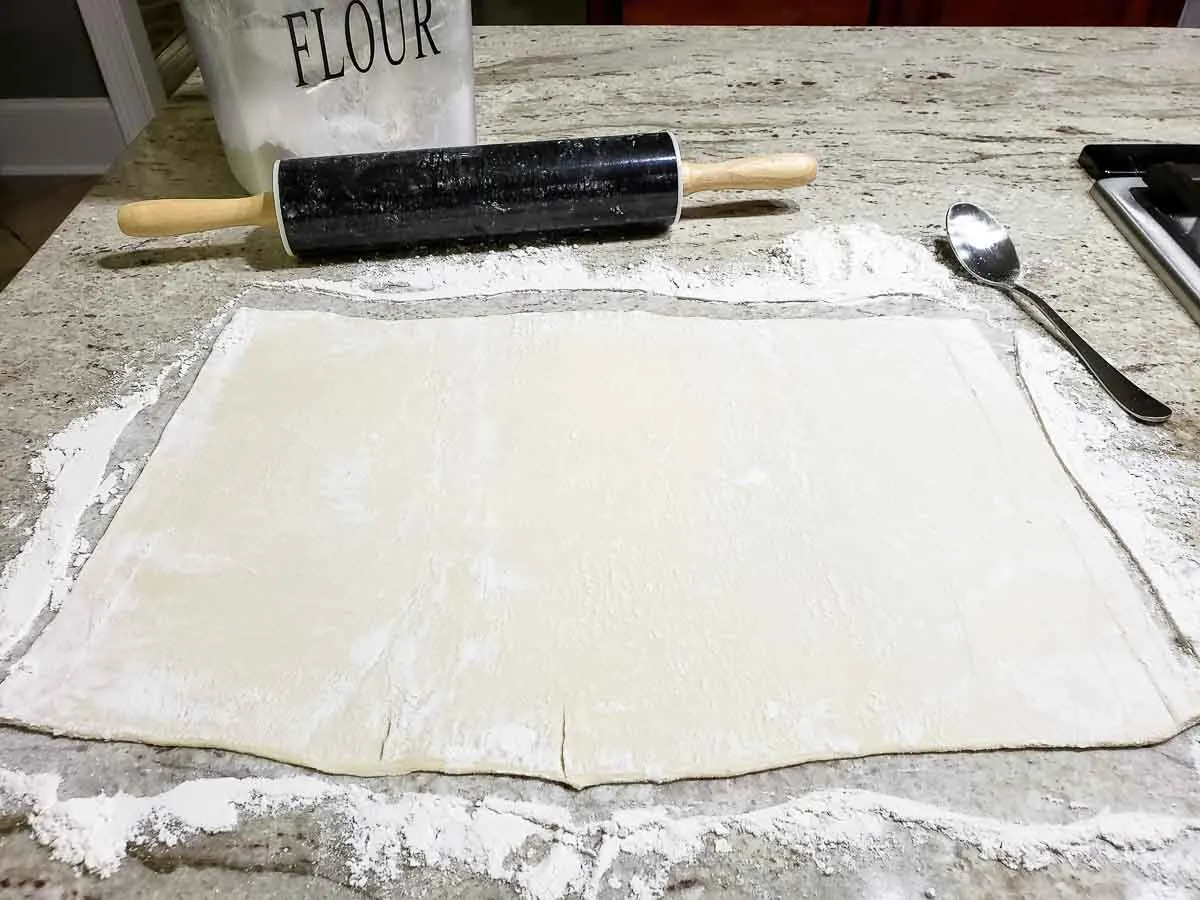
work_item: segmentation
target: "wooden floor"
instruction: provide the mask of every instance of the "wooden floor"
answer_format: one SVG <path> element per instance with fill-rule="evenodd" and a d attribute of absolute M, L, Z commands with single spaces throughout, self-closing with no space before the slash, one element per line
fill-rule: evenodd
<path fill-rule="evenodd" d="M 0 177 L 0 290 L 10 281 L 72 210 L 97 180 L 98 176 L 38 176 L 34 177 Z"/>

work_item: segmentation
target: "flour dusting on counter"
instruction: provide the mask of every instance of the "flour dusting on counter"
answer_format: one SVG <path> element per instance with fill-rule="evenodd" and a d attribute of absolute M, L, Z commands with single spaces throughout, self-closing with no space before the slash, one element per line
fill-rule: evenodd
<path fill-rule="evenodd" d="M 141 378 L 135 389 L 71 423 L 49 439 L 47 446 L 29 462 L 30 469 L 47 491 L 47 501 L 31 530 L 28 540 L 0 572 L 0 660 L 30 635 L 40 615 L 59 607 L 94 544 L 78 533 L 84 516 L 93 508 L 106 515 L 112 512 L 129 486 L 137 468 L 127 460 L 114 460 L 114 452 L 124 433 L 138 416 L 158 404 L 166 387 L 177 383 L 205 354 L 228 317 L 229 304 L 221 314 L 198 330 L 182 351 L 154 377 Z"/>
<path fill-rule="evenodd" d="M 103 876 L 117 871 L 130 845 L 172 847 L 195 835 L 232 832 L 249 817 L 320 808 L 330 814 L 322 824 L 321 844 L 345 862 L 352 886 L 367 888 L 392 883 L 409 867 L 426 867 L 481 876 L 510 886 L 532 900 L 557 900 L 565 895 L 662 897 L 674 867 L 709 853 L 731 853 L 736 844 L 755 841 L 788 851 L 828 874 L 902 855 L 916 842 L 939 838 L 1014 870 L 1036 871 L 1062 863 L 1095 867 L 1146 857 L 1143 875 L 1154 877 L 1149 856 L 1200 832 L 1199 819 L 1138 814 L 1107 813 L 1062 824 L 1017 824 L 966 814 L 892 796 L 857 790 L 820 791 L 738 815 L 692 815 L 659 806 L 619 810 L 600 820 L 579 821 L 564 806 L 497 799 L 474 801 L 436 794 L 404 793 L 389 796 L 354 785 L 340 786 L 315 777 L 194 779 L 155 796 L 108 795 L 58 799 L 58 775 L 29 775 L 0 769 L 0 808 L 23 810 L 35 835 L 59 860 Z"/>
<path fill-rule="evenodd" d="M 0 657 L 6 654 L 27 635 L 44 609 L 57 605 L 71 582 L 69 574 L 81 545 L 76 531 L 87 508 L 111 495 L 114 485 L 105 475 L 114 445 L 135 416 L 158 399 L 158 386 L 152 386 L 116 400 L 115 404 L 72 422 L 66 429 L 51 438 L 48 446 L 30 462 L 30 468 L 50 489 L 49 498 L 29 540 L 0 573 Z"/>
<path fill-rule="evenodd" d="M 946 268 L 919 242 L 887 233 L 875 224 L 853 224 L 796 232 L 768 251 L 748 254 L 746 263 L 686 271 L 662 259 L 648 258 L 626 266 L 589 266 L 577 251 L 567 248 L 526 248 L 452 257 L 362 264 L 357 277 L 342 281 L 320 278 L 290 279 L 287 286 L 367 300 L 413 300 L 487 296 L 530 291 L 625 291 L 721 302 L 817 302 L 834 305 L 862 305 L 903 296 L 932 298 L 956 307 L 965 303 Z"/>
<path fill-rule="evenodd" d="M 1017 333 L 1016 342 L 1021 374 L 1049 437 L 1064 465 L 1113 529 L 1152 585 L 1176 628 L 1194 648 L 1200 648 L 1200 554 L 1183 536 L 1182 527 L 1200 521 L 1200 464 L 1170 452 L 1169 432 L 1135 423 L 1099 388 L 1092 376 L 1071 355 L 1041 333 Z"/>

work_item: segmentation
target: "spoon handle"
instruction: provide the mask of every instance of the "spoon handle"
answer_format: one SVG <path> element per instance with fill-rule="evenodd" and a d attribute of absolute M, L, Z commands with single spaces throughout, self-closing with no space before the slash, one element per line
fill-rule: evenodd
<path fill-rule="evenodd" d="M 1114 367 L 1067 323 L 1047 302 L 1022 284 L 1009 284 L 1010 289 L 1019 293 L 1033 303 L 1039 312 L 1057 329 L 1064 340 L 1110 395 L 1130 416 L 1145 423 L 1158 424 L 1167 421 L 1172 411 L 1169 407 L 1145 392 Z"/>

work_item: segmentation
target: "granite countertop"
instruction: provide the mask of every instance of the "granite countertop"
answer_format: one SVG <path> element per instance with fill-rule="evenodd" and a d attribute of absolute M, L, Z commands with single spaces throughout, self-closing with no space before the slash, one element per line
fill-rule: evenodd
<path fill-rule="evenodd" d="M 1200 30 L 479 29 L 476 50 L 480 139 L 497 140 L 671 127 L 693 160 L 784 150 L 812 151 L 823 163 L 818 182 L 786 203 L 759 205 L 754 216 L 689 215 L 668 235 L 632 244 L 588 244 L 577 251 L 589 261 L 620 262 L 651 252 L 684 265 L 738 259 L 813 224 L 866 221 L 933 246 L 947 204 L 969 196 L 1007 221 L 1025 252 L 1027 278 L 1108 357 L 1176 409 L 1168 431 L 1180 460 L 1200 461 L 1200 330 L 1087 196 L 1089 181 L 1074 163 L 1084 143 L 1111 141 L 1195 141 L 1200 120 Z M 127 239 L 115 228 L 115 208 L 124 201 L 162 196 L 219 196 L 239 192 L 225 165 L 203 86 L 191 80 L 0 297 L 0 563 L 13 557 L 24 537 L 15 520 L 30 522 L 45 503 L 28 463 L 52 435 L 117 395 L 140 373 L 157 371 L 242 289 L 301 275 L 270 234 L 241 230 L 163 242 Z M 656 804 L 712 814 L 742 813 L 818 790 L 858 789 L 1001 823 L 1071 823 L 1110 813 L 1147 813 L 1200 822 L 1200 731 L 1151 747 L 1080 752 L 1042 751 L 875 758 L 809 765 L 735 779 L 598 789 L 577 796 L 562 787 L 521 779 L 412 776 L 371 781 L 373 790 L 427 792 L 470 799 L 495 796 L 567 805 L 579 818 L 617 803 Z M 891 806 L 877 816 L 880 842 L 892 852 L 805 854 L 750 836 L 673 868 L 664 887 L 670 896 L 1161 896 L 1200 892 L 1200 832 L 1194 824 L 1146 845 L 1112 842 L 1093 866 L 1059 852 L 1021 862 L 949 827 L 913 826 Z M 171 847 L 148 841 L 106 880 L 52 859 L 10 796 L 0 835 L 0 887 L 46 897 L 184 896 L 223 890 L 259 896 L 510 896 L 515 888 L 457 868 L 397 867 L 394 879 L 356 882 L 333 823 L 321 810 L 253 816 L 228 833 L 194 835 Z M 295 768 L 227 753 L 67 740 L 0 727 L 0 769 L 64 774 L 60 797 L 157 793 L 196 777 L 292 775 Z M 305 267 L 307 276 L 351 279 L 355 263 Z M 630 882 L 603 882 L 599 896 L 626 896 Z M 1019 316 L 993 297 L 995 316 Z"/>

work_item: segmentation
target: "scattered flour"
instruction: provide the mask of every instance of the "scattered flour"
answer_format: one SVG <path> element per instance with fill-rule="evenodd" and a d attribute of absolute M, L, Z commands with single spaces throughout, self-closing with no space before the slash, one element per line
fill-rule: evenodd
<path fill-rule="evenodd" d="M 905 799 L 856 790 L 819 791 L 749 813 L 721 816 L 688 815 L 659 807 L 620 811 L 601 821 L 577 822 L 564 807 L 516 801 L 469 801 L 451 796 L 407 792 L 390 797 L 355 786 L 339 786 L 314 777 L 275 779 L 200 779 L 147 798 L 120 794 L 59 800 L 57 775 L 25 775 L 0 769 L 0 807 L 23 810 L 37 839 L 50 848 L 55 858 L 103 876 L 115 872 L 131 845 L 173 846 L 193 835 L 231 832 L 246 817 L 322 807 L 333 822 L 322 828 L 322 845 L 345 860 L 352 885 L 366 887 L 394 881 L 404 869 L 416 866 L 471 873 L 509 885 L 531 900 L 556 900 L 569 894 L 592 898 L 622 886 L 617 867 L 633 867 L 626 894 L 644 899 L 663 895 L 672 868 L 710 849 L 727 853 L 737 840 L 758 839 L 786 850 L 828 872 L 909 853 L 914 842 L 938 836 L 1015 870 L 1037 871 L 1061 863 L 1093 867 L 1130 861 L 1132 854 L 1159 851 L 1200 832 L 1200 819 L 1134 814 L 1104 814 L 1068 824 L 1015 824 L 964 814 Z"/>
<path fill-rule="evenodd" d="M 751 254 L 746 263 L 686 271 L 655 257 L 626 266 L 590 267 L 570 248 L 525 248 L 435 260 L 406 260 L 364 264 L 355 278 L 343 281 L 315 278 L 291 279 L 286 286 L 364 300 L 426 300 L 486 296 L 529 291 L 626 291 L 722 302 L 819 302 L 838 305 L 857 305 L 898 297 L 927 297 L 960 307 L 964 302 L 946 267 L 918 242 L 887 233 L 873 224 L 852 224 L 829 229 L 814 229 L 795 233 L 767 252 Z"/>
<path fill-rule="evenodd" d="M 229 306 L 215 320 L 201 329 L 193 343 L 151 382 L 74 422 L 49 439 L 48 446 L 30 461 L 30 471 L 42 480 L 49 497 L 24 546 L 0 571 L 0 659 L 7 655 L 24 639 L 44 610 L 59 608 L 75 574 L 93 548 L 78 532 L 84 514 L 95 507 L 105 514 L 117 505 L 121 487 L 129 483 L 136 467 L 123 461 L 109 471 L 114 449 L 125 430 L 140 413 L 158 403 L 164 386 L 181 377 L 196 361 L 206 355 L 213 335 L 225 320 Z M 23 513 L 9 522 L 13 527 L 24 519 Z"/>
<path fill-rule="evenodd" d="M 1200 553 L 1177 528 L 1170 527 L 1171 520 L 1181 523 L 1200 521 L 1200 463 L 1171 453 L 1167 431 L 1137 425 L 1113 403 L 1073 357 L 1042 333 L 1017 333 L 1016 342 L 1021 374 L 1045 428 L 1061 460 L 1108 522 L 1156 590 L 1174 624 L 1195 649 L 1200 647 Z"/>
<path fill-rule="evenodd" d="M 26 809 L 28 822 L 36 838 L 49 848 L 55 858 L 103 876 L 113 873 L 125 857 L 128 844 L 153 843 L 171 847 L 192 834 L 229 832 L 237 826 L 239 814 L 261 814 L 313 803 L 333 793 L 335 789 L 313 778 L 259 779 L 211 779 L 186 782 L 162 794 L 151 797 L 136 797 L 121 793 L 87 798 L 57 799 L 60 777 L 52 774 L 25 775 L 0 768 L 0 796 Z"/>
<path fill-rule="evenodd" d="M 44 608 L 56 606 L 70 583 L 69 573 L 79 548 L 76 532 L 84 512 L 95 503 L 114 446 L 133 418 L 159 398 L 157 385 L 119 399 L 115 404 L 71 423 L 65 430 L 51 438 L 48 447 L 30 463 L 33 472 L 40 476 L 50 490 L 49 498 L 29 540 L 0 573 L 0 657 L 6 654 L 28 633 Z"/>
<path fill-rule="evenodd" d="M 1131 813 L 1102 814 L 1067 824 L 1017 824 L 964 814 L 897 797 L 847 790 L 811 793 L 775 806 L 724 816 L 700 816 L 660 807 L 621 809 L 601 820 L 579 821 L 564 807 L 489 798 L 480 802 L 429 793 L 384 794 L 315 777 L 271 779 L 200 779 L 148 798 L 117 794 L 59 800 L 59 775 L 27 775 L 0 768 L 0 809 L 23 811 L 36 838 L 60 860 L 103 875 L 116 871 L 131 845 L 172 846 L 194 834 L 231 832 L 246 817 L 292 810 L 320 809 L 322 845 L 345 860 L 351 882 L 361 887 L 392 882 L 412 865 L 463 871 L 505 883 L 532 900 L 552 900 L 566 895 L 656 897 L 665 892 L 672 867 L 708 852 L 729 853 L 745 840 L 767 841 L 827 871 L 912 854 L 912 845 L 938 836 L 1014 869 L 1038 870 L 1063 862 L 1093 867 L 1126 863 L 1154 880 L 1153 854 L 1200 832 L 1200 820 Z M 528 291 L 632 290 L 725 302 L 808 301 L 852 305 L 921 296 L 962 308 L 969 305 L 944 268 L 921 246 L 867 225 L 799 233 L 743 265 L 688 272 L 656 259 L 621 268 L 589 268 L 570 250 L 515 250 L 440 261 L 410 261 L 365 265 L 352 281 L 301 279 L 273 287 L 314 290 L 360 300 L 440 299 Z M 1200 500 L 1190 492 L 1200 481 L 1187 463 L 1164 453 L 1154 429 L 1138 429 L 1110 408 L 1070 357 L 1032 331 L 1017 335 L 1021 374 L 1066 465 L 1118 531 L 1182 629 L 1194 640 L 1200 635 L 1200 562 L 1169 518 L 1200 514 Z M 138 467 L 127 461 L 108 474 L 111 454 L 123 430 L 138 413 L 156 402 L 166 379 L 182 377 L 201 356 L 190 351 L 149 386 L 67 427 L 33 463 L 51 494 L 31 538 L 0 576 L 0 654 L 9 652 L 69 582 L 81 517 L 92 506 L 110 510 Z"/>

